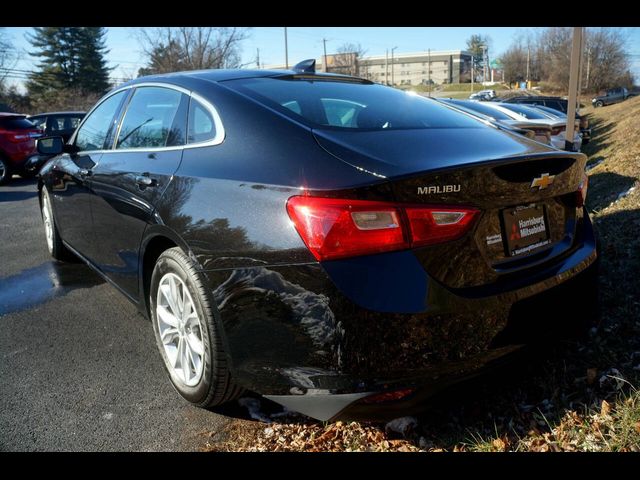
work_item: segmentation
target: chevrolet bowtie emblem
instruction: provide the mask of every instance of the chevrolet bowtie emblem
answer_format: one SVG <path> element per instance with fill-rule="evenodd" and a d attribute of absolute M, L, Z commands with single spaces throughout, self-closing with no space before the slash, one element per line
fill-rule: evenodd
<path fill-rule="evenodd" d="M 553 183 L 555 176 L 551 175 L 551 176 L 547 173 L 543 173 L 540 177 L 536 178 L 534 178 L 531 184 L 531 188 L 533 188 L 537 187 L 540 189 L 544 189 L 546 188 Z"/>

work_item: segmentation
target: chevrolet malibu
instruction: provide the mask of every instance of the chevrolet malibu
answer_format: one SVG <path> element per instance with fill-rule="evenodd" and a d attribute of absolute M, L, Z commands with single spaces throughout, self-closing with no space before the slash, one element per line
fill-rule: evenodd
<path fill-rule="evenodd" d="M 110 92 L 90 111 L 66 144 L 57 136 L 37 140 L 40 154 L 56 155 L 42 167 L 39 182 L 40 202 L 48 250 L 56 260 L 79 256 L 139 308 L 152 322 L 158 350 L 169 378 L 178 393 L 191 403 L 205 408 L 229 402 L 249 389 L 289 408 L 322 420 L 406 413 L 440 385 L 484 371 L 524 344 L 587 325 L 595 295 L 596 251 L 593 228 L 584 206 L 587 187 L 584 154 L 559 151 L 504 130 L 444 104 L 354 77 L 316 73 L 310 63 L 287 71 L 220 70 L 188 72 L 138 78 Z"/>

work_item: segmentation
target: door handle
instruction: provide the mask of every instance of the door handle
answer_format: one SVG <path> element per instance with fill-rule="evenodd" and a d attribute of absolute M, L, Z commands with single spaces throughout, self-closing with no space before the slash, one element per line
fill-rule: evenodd
<path fill-rule="evenodd" d="M 78 171 L 78 172 L 81 177 L 91 176 L 92 174 L 92 170 L 84 168 L 80 168 Z"/>
<path fill-rule="evenodd" d="M 135 179 L 136 183 L 140 186 L 145 187 L 153 187 L 157 185 L 157 181 L 154 179 L 146 175 L 139 175 L 135 177 Z"/>

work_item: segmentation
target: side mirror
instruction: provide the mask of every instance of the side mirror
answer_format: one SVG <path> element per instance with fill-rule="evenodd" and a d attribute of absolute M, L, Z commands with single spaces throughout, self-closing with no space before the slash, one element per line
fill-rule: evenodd
<path fill-rule="evenodd" d="M 64 149 L 64 145 L 63 138 L 59 136 L 52 136 L 48 137 L 43 137 L 36 139 L 36 148 L 39 153 L 45 155 L 57 155 L 63 153 Z"/>

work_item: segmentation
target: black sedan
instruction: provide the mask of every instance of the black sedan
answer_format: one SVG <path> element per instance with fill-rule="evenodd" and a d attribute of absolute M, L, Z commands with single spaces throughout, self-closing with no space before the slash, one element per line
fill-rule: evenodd
<path fill-rule="evenodd" d="M 204 407 L 222 404 L 251 389 L 289 408 L 320 419 L 406 413 L 434 386 L 476 373 L 529 340 L 585 326 L 591 317 L 596 253 L 593 226 L 583 205 L 587 188 L 584 155 L 555 150 L 431 100 L 354 77 L 316 73 L 309 65 L 289 71 L 211 70 L 138 78 L 110 92 L 90 111 L 68 143 L 52 136 L 38 141 L 40 152 L 57 155 L 42 167 L 39 188 L 48 249 L 57 260 L 77 254 L 134 303 L 153 323 L 157 346 L 174 388 L 189 402 Z M 571 306 L 571 315 L 562 315 L 562 301 Z"/>

